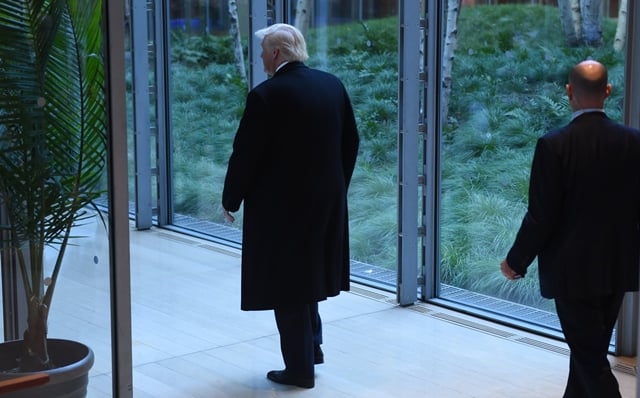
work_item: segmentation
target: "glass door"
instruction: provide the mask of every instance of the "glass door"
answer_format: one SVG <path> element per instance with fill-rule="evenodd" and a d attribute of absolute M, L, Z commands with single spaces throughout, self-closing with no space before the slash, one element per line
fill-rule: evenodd
<path fill-rule="evenodd" d="M 120 82 L 121 70 L 111 77 L 113 50 L 119 59 L 122 41 L 107 49 L 108 37 L 119 37 L 116 27 L 107 16 L 119 16 L 118 23 L 123 23 L 122 10 L 115 11 L 102 1 L 60 3 L 19 1 L 2 3 L 3 32 L 0 41 L 0 67 L 3 71 L 0 128 L 2 146 L 0 204 L 2 285 L 3 329 L 3 349 L 17 342 L 18 346 L 25 347 L 32 341 L 25 355 L 3 351 L 3 367 L 12 362 L 12 367 L 2 369 L 3 378 L 12 377 L 17 366 L 21 371 L 38 372 L 53 369 L 51 379 L 43 386 L 34 387 L 33 393 L 50 396 L 49 387 L 64 395 L 84 390 L 81 380 L 88 371 L 88 397 L 111 396 L 114 364 L 112 345 L 114 328 L 112 298 L 113 277 L 112 248 L 109 233 L 118 227 L 109 204 L 113 179 L 111 144 L 118 140 L 112 126 L 122 114 L 117 106 L 111 106 L 118 98 L 111 89 Z M 70 387 L 63 384 L 62 367 L 73 364 L 77 366 L 70 378 L 80 378 Z M 7 53 L 23 54 L 7 63 Z M 128 350 L 128 343 L 123 339 L 123 351 Z M 11 92 L 21 92 L 19 96 L 5 95 Z M 111 7 L 124 5 L 113 0 Z"/>

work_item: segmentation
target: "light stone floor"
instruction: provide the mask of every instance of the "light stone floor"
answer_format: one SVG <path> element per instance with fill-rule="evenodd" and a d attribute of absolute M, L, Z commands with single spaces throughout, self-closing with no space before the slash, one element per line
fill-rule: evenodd
<path fill-rule="evenodd" d="M 131 231 L 131 254 L 133 345 L 133 391 L 136 398 L 298 397 L 365 398 L 389 397 L 478 398 L 538 398 L 561 397 L 568 369 L 567 349 L 563 343 L 499 325 L 429 304 L 398 307 L 392 294 L 357 285 L 349 292 L 319 304 L 323 320 L 325 363 L 316 367 L 316 388 L 309 390 L 276 385 L 264 378 L 268 370 L 282 368 L 277 331 L 272 312 L 243 312 L 239 310 L 240 257 L 238 251 L 168 231 L 153 229 L 148 231 Z M 95 350 L 96 361 L 90 375 L 89 398 L 111 397 L 111 376 L 109 286 L 105 241 L 82 242 L 70 250 L 69 256 L 78 260 L 65 265 L 51 311 L 50 336 L 84 341 Z M 635 397 L 635 358 L 612 358 L 624 398 Z M 100 235 L 100 227 L 88 225 L 85 236 Z"/>

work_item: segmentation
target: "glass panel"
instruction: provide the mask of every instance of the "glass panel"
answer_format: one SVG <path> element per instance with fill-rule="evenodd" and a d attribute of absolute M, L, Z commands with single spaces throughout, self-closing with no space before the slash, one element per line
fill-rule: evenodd
<path fill-rule="evenodd" d="M 234 42 L 229 33 L 231 23 L 227 1 L 191 1 L 171 0 L 170 5 L 170 73 L 172 156 L 172 185 L 173 223 L 184 228 L 234 241 L 240 241 L 240 235 L 237 230 L 223 226 L 221 200 L 222 186 L 233 139 L 243 109 L 248 87 L 246 79 L 248 67 L 247 44 L 248 1 L 238 1 L 238 22 L 242 43 L 243 62 L 236 63 L 234 56 Z M 241 211 L 237 216 L 237 225 L 241 225 L 242 216 Z"/>
<path fill-rule="evenodd" d="M 12 364 L 30 372 L 53 369 L 52 381 L 41 387 L 33 387 L 33 396 L 72 395 L 81 391 L 84 372 L 89 372 L 88 397 L 110 397 L 112 388 L 110 269 L 107 208 L 101 215 L 94 205 L 108 202 L 99 196 L 107 190 L 107 102 L 102 92 L 107 74 L 104 54 L 102 2 L 72 2 L 56 5 L 52 3 L 30 2 L 22 7 L 8 5 L 0 12 L 5 20 L 15 22 L 15 26 L 33 26 L 22 30 L 7 28 L 4 32 L 11 36 L 0 45 L 0 68 L 5 72 L 0 93 L 21 92 L 21 96 L 4 96 L 1 106 L 0 135 L 2 139 L 3 160 L 0 168 L 3 182 L 0 200 L 8 211 L 1 216 L 3 229 L 0 244 L 4 250 L 2 260 L 3 271 L 17 265 L 13 281 L 4 280 L 4 293 L 20 303 L 3 315 L 14 317 L 7 325 L 14 324 L 20 340 L 28 327 L 21 345 L 31 337 L 34 341 L 28 351 L 40 356 Z M 84 368 L 77 363 L 88 353 L 85 347 L 77 349 L 77 343 L 89 347 L 94 357 Z M 8 49 L 22 52 L 23 57 L 17 57 L 10 63 L 3 64 Z M 17 355 L 3 351 L 3 365 L 14 360 Z M 75 364 L 79 366 L 69 376 L 60 367 Z M 78 379 L 73 388 L 60 382 L 66 377 Z M 47 51 L 33 48 L 33 43 L 48 43 Z M 19 99 L 39 98 L 37 105 Z M 14 370 L 2 368 L 3 379 Z M 2 302 L 5 310 L 13 303 Z M 38 354 L 40 347 L 46 347 L 46 352 Z M 39 367 L 43 360 L 51 361 Z M 31 115 L 24 119 L 25 111 Z M 40 337 L 48 339 L 38 343 Z M 25 119 L 30 123 L 16 122 Z M 48 14 L 41 13 L 47 7 Z"/>
<path fill-rule="evenodd" d="M 136 169 L 135 162 L 135 150 L 134 135 L 135 131 L 134 124 L 133 67 L 132 41 L 133 17 L 131 7 L 131 0 L 125 0 L 125 50 L 126 54 L 125 59 L 126 100 L 127 118 L 127 137 L 128 159 L 128 195 L 131 208 L 135 202 L 135 194 L 136 190 L 135 183 L 135 173 Z"/>
<path fill-rule="evenodd" d="M 73 235 L 81 238 L 76 239 L 68 246 L 52 304 L 49 320 L 49 336 L 77 341 L 87 345 L 93 350 L 95 361 L 89 376 L 88 397 L 111 397 L 112 381 L 111 331 L 109 247 L 106 229 L 99 216 L 95 216 L 73 229 Z M 49 248 L 46 253 L 46 258 L 52 259 L 55 255 L 55 249 Z"/>
<path fill-rule="evenodd" d="M 163 36 L 156 33 L 158 22 L 161 26 L 163 5 L 153 2 L 135 2 L 127 0 L 125 14 L 125 48 L 126 54 L 125 61 L 127 90 L 126 99 L 127 112 L 128 170 L 128 193 L 131 206 L 130 213 L 137 217 L 136 227 L 147 228 L 151 226 L 153 216 L 157 216 L 159 191 L 158 176 L 164 170 L 158 162 L 158 153 L 163 150 L 158 141 L 159 131 L 164 134 L 163 114 L 158 112 L 159 97 L 163 99 L 163 72 L 159 77 L 157 71 L 163 71 L 162 64 L 158 64 L 158 52 L 162 51 L 164 41 Z"/>
<path fill-rule="evenodd" d="M 397 199 L 396 177 L 397 161 L 397 1 L 330 1 L 326 2 L 311 2 L 309 27 L 301 27 L 306 33 L 310 58 L 307 62 L 309 66 L 329 71 L 341 78 L 351 95 L 362 139 L 360 155 L 350 190 L 351 244 L 354 274 L 394 287 L 396 279 Z M 171 110 L 173 142 L 173 177 L 174 223 L 179 226 L 233 241 L 240 242 L 239 230 L 224 225 L 220 203 L 223 181 L 234 135 L 243 110 L 247 89 L 234 60 L 232 40 L 229 36 L 229 20 L 217 18 L 209 33 L 203 28 L 206 8 L 202 8 L 203 2 L 171 1 L 172 18 L 171 45 Z M 240 27 L 246 64 L 247 32 L 246 28 L 247 2 L 238 2 Z M 227 15 L 227 2 L 210 1 L 209 15 Z M 289 14 L 295 19 L 295 2 L 289 2 Z M 242 212 L 238 212 L 235 226 L 242 224 Z M 276 15 L 271 3 L 268 15 Z"/>
<path fill-rule="evenodd" d="M 606 103 L 606 112 L 615 120 L 622 121 L 624 54 L 613 49 L 616 20 L 605 16 L 602 21 L 603 44 L 599 46 L 568 45 L 563 31 L 558 7 L 542 1 L 528 1 L 524 4 L 488 5 L 486 1 L 465 1 L 459 14 L 457 44 L 453 61 L 452 86 L 442 134 L 442 183 L 440 225 L 441 297 L 505 315 L 559 331 L 553 302 L 540 297 L 536 262 L 531 266 L 526 278 L 516 283 L 507 281 L 499 271 L 499 264 L 511 246 L 526 210 L 530 167 L 537 138 L 552 129 L 568 123 L 571 113 L 564 89 L 570 67 L 589 56 L 608 65 L 614 92 Z"/>
<path fill-rule="evenodd" d="M 325 2 L 313 2 L 312 19 L 306 34 L 309 55 L 308 66 L 332 72 L 343 81 L 351 98 L 359 129 L 361 141 L 359 155 L 349 191 L 349 206 L 352 268 L 352 275 L 365 280 L 382 283 L 385 287 L 395 289 L 397 261 L 397 146 L 398 46 L 398 13 L 396 1 L 329 1 Z M 291 1 L 291 15 L 296 15 L 294 5 Z"/>

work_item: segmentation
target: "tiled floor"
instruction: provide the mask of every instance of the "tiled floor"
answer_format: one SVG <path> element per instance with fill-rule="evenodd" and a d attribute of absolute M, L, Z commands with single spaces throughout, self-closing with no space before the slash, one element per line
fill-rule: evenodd
<path fill-rule="evenodd" d="M 316 367 L 316 387 L 311 390 L 284 387 L 272 383 L 265 378 L 267 370 L 283 368 L 273 312 L 243 312 L 239 310 L 240 260 L 238 251 L 170 232 L 154 229 L 149 231 L 131 231 L 133 350 L 134 365 L 133 388 L 135 398 L 292 397 L 343 397 L 526 398 L 561 397 L 568 368 L 568 357 L 564 344 L 430 305 L 422 304 L 403 308 L 395 305 L 393 295 L 354 285 L 353 291 L 321 303 L 320 310 L 323 318 L 325 363 Z M 86 260 L 65 266 L 52 309 L 50 336 L 81 340 L 90 345 L 97 356 L 90 377 L 89 398 L 111 397 L 110 321 L 108 300 L 109 282 L 104 242 L 93 245 L 83 244 L 73 249 L 73 255 Z M 635 377 L 626 372 L 616 370 L 624 398 L 635 397 Z M 635 370 L 635 359 L 611 358 L 621 370 Z"/>

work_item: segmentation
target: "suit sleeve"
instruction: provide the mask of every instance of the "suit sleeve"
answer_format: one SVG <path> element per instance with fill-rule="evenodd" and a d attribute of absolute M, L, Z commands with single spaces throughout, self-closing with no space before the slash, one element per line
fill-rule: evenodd
<path fill-rule="evenodd" d="M 544 250 L 551 236 L 554 232 L 561 213 L 563 197 L 561 165 L 559 157 L 554 153 L 548 141 L 541 137 L 537 143 L 532 164 L 529 189 L 529 199 L 528 210 L 524 217 L 514 243 L 507 256 L 507 261 L 510 267 L 522 276 L 524 276 L 528 267 L 539 253 Z"/>
<path fill-rule="evenodd" d="M 256 180 L 267 145 L 267 136 L 264 126 L 267 126 L 267 111 L 265 102 L 256 92 L 252 91 L 248 95 L 244 112 L 234 139 L 232 153 L 229 160 L 223 188 L 222 203 L 224 209 L 233 212 L 238 210 L 242 202 L 250 191 Z"/>

